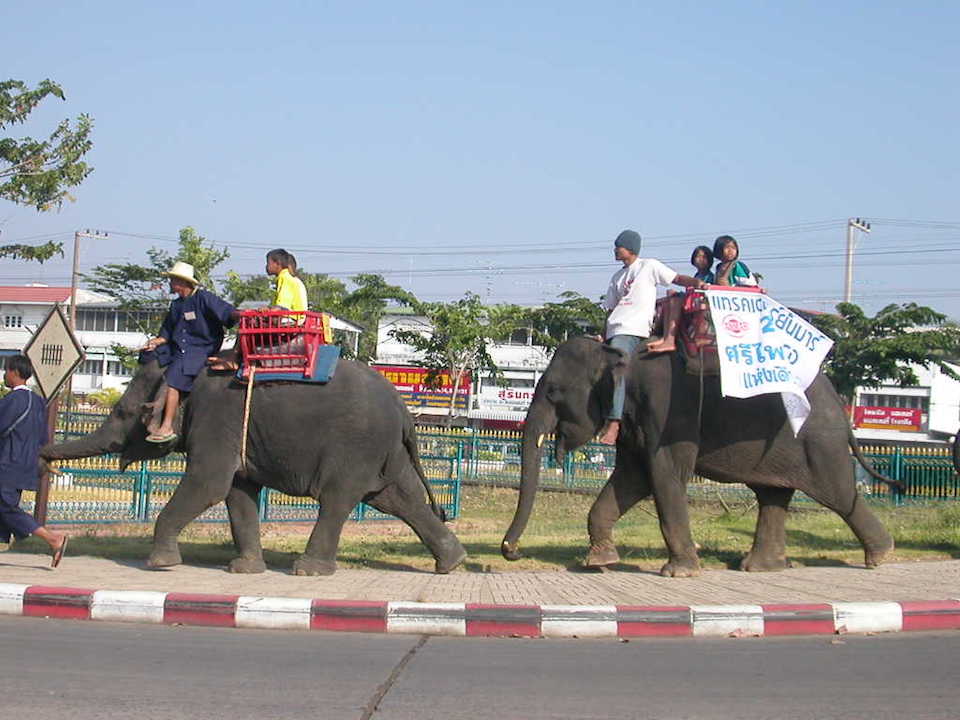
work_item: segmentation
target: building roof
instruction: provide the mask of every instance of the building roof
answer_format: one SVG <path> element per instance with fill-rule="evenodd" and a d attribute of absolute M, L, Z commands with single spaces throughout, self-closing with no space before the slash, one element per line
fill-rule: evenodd
<path fill-rule="evenodd" d="M 62 303 L 69 300 L 71 292 L 70 288 L 39 286 L 0 286 L 0 302 L 27 304 L 50 304 L 58 302 Z"/>
<path fill-rule="evenodd" d="M 63 303 L 69 305 L 71 287 L 56 287 L 41 285 L 27 285 L 25 286 L 0 286 L 0 303 L 19 304 L 51 305 L 55 303 Z M 77 305 L 102 305 L 106 306 L 115 305 L 116 301 L 106 295 L 81 288 L 77 288 Z"/>

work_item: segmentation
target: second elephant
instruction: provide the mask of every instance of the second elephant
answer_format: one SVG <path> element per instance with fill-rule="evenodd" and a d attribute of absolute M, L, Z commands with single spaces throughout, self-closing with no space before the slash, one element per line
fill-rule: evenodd
<path fill-rule="evenodd" d="M 557 457 L 590 441 L 603 423 L 615 373 L 627 374 L 627 401 L 618 443 L 615 469 L 589 512 L 588 523 L 590 542 L 586 565 L 603 566 L 620 561 L 611 535 L 615 521 L 641 499 L 653 495 L 669 556 L 660 573 L 667 576 L 687 576 L 699 573 L 699 558 L 690 532 L 686 484 L 695 472 L 716 481 L 744 483 L 757 495 L 759 510 L 753 546 L 740 565 L 744 570 L 779 570 L 787 566 L 785 551 L 785 521 L 788 504 L 797 489 L 839 514 L 862 543 L 867 567 L 877 566 L 893 549 L 894 541 L 856 489 L 849 448 L 874 476 L 887 481 L 866 464 L 858 448 L 839 397 L 826 377 L 820 374 L 806 391 L 812 410 L 798 436 L 794 436 L 778 394 L 742 399 L 722 397 L 718 377 L 699 378 L 687 373 L 676 353 L 636 353 L 631 359 L 591 338 L 579 337 L 561 344 L 538 384 L 526 420 L 523 437 L 521 486 L 517 510 L 500 549 L 509 560 L 519 557 L 518 542 L 530 515 L 538 481 L 542 435 L 555 432 Z"/>

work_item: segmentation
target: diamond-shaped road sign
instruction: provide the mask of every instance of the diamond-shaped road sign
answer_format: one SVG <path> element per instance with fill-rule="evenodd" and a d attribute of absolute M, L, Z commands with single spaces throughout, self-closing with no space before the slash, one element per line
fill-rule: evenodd
<path fill-rule="evenodd" d="M 59 304 L 52 308 L 23 351 L 33 365 L 34 375 L 42 395 L 47 401 L 55 397 L 74 370 L 85 359 L 84 350 L 74 334 Z"/>

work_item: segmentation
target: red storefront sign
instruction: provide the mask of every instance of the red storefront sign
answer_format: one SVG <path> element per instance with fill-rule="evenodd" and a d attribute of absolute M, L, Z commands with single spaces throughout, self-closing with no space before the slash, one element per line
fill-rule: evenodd
<path fill-rule="evenodd" d="M 453 385 L 451 376 L 447 373 L 440 374 L 435 385 L 427 385 L 428 370 L 420 367 L 400 366 L 372 366 L 375 370 L 381 374 L 395 386 L 408 407 L 421 408 L 426 407 L 449 408 Z M 461 410 L 467 410 L 472 382 L 468 372 L 462 376 L 457 392 L 454 407 Z"/>
<path fill-rule="evenodd" d="M 922 422 L 920 409 L 910 409 L 862 406 L 857 406 L 854 411 L 854 425 L 859 428 L 882 429 L 915 432 L 920 432 Z"/>

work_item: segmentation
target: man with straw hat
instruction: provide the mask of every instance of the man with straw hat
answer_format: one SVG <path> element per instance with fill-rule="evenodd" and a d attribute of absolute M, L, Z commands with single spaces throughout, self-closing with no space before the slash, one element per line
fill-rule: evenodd
<path fill-rule="evenodd" d="M 150 432 L 146 440 L 156 443 L 172 442 L 177 436 L 173 426 L 182 394 L 190 392 L 197 374 L 205 367 L 208 357 L 219 351 L 224 338 L 224 329 L 235 324 L 239 312 L 230 304 L 208 291 L 199 288 L 192 265 L 178 260 L 166 275 L 169 281 L 169 290 L 178 296 L 172 302 L 158 336 L 148 341 L 143 350 L 156 352 L 159 363 L 165 370 L 167 389 L 162 421 L 160 426 Z"/>

